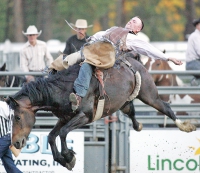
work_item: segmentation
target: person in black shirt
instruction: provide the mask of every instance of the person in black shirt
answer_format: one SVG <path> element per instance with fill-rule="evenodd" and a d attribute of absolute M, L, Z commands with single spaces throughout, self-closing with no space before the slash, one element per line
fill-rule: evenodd
<path fill-rule="evenodd" d="M 89 25 L 88 27 L 87 21 L 84 19 L 77 19 L 76 23 L 75 24 L 69 23 L 76 28 L 76 34 L 70 37 L 66 42 L 66 46 L 63 53 L 66 55 L 68 55 L 75 52 L 79 51 L 82 46 L 86 43 L 86 39 L 90 36 L 87 36 L 86 31 L 87 33 L 87 28 L 89 28 L 93 26 L 94 25 Z"/>
<path fill-rule="evenodd" d="M 66 46 L 62 54 L 53 61 L 48 68 L 48 72 L 53 74 L 54 73 L 57 71 L 59 71 L 65 69 L 63 65 L 63 61 L 66 57 L 66 56 L 79 51 L 84 44 L 86 43 L 86 39 L 90 37 L 86 34 L 87 28 L 93 27 L 92 26 L 94 25 L 89 25 L 88 27 L 87 21 L 84 19 L 77 19 L 76 23 L 75 24 L 71 23 L 69 24 L 73 26 L 76 31 L 76 34 L 70 37 L 66 42 Z"/>

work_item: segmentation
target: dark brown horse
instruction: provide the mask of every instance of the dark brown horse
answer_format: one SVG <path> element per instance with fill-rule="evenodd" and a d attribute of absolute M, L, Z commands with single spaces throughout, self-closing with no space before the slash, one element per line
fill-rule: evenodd
<path fill-rule="evenodd" d="M 160 97 L 162 100 L 173 104 L 174 103 L 178 104 L 185 103 L 200 103 L 200 96 L 197 94 L 174 94 L 172 95 L 160 95 Z M 184 85 L 180 78 L 177 75 L 173 74 L 152 74 L 153 81 L 155 82 L 156 86 L 182 86 Z M 145 65 L 148 71 L 155 70 L 172 70 L 167 61 L 156 60 L 148 59 L 148 60 Z M 176 115 L 189 115 L 189 113 L 187 112 L 177 112 Z M 199 116 L 199 113 L 198 114 Z"/>
<path fill-rule="evenodd" d="M 51 111 L 59 118 L 57 123 L 53 129 L 49 134 L 48 139 L 53 154 L 54 160 L 58 162 L 63 166 L 70 170 L 75 166 L 75 160 L 74 151 L 68 149 L 66 142 L 66 136 L 71 131 L 87 124 L 93 122 L 94 118 L 93 114 L 94 114 L 98 99 L 100 94 L 99 89 L 99 82 L 93 75 L 87 95 L 83 98 L 80 106 L 77 112 L 72 112 L 71 108 L 71 104 L 69 101 L 69 95 L 73 90 L 73 84 L 75 79 L 77 78 L 80 66 L 79 65 L 75 65 L 66 70 L 55 73 L 57 74 L 51 75 L 45 79 L 39 79 L 35 82 L 31 82 L 23 86 L 21 90 L 7 100 L 7 102 L 14 110 L 12 138 L 12 142 L 17 149 L 25 147 L 27 138 L 35 122 L 35 113 L 39 110 Z M 102 117 L 107 116 L 119 110 L 120 110 L 132 120 L 133 127 L 136 131 L 140 131 L 142 128 L 142 124 L 138 123 L 135 117 L 132 101 L 127 101 L 127 100 L 134 90 L 136 85 L 135 75 L 131 69 L 127 67 L 124 62 L 118 60 L 114 67 L 104 71 L 104 84 L 107 95 Z M 132 68 L 140 73 L 141 77 L 141 87 L 137 98 L 158 110 L 173 120 L 180 130 L 187 132 L 196 131 L 196 127 L 189 122 L 184 122 L 184 123 L 175 116 L 168 103 L 163 102 L 159 97 L 156 87 L 150 75 L 143 65 L 131 57 L 125 57 L 132 64 Z M 59 134 L 61 141 L 61 154 L 56 147 L 55 139 Z"/>
<path fill-rule="evenodd" d="M 5 87 L 6 85 L 6 76 L 0 76 L 0 87 Z M 0 67 L 0 71 L 6 71 L 6 64 L 5 63 L 1 66 L 3 67 Z"/>

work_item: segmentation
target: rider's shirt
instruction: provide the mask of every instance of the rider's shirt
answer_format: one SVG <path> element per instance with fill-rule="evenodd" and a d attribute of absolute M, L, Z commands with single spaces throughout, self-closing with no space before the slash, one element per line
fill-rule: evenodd
<path fill-rule="evenodd" d="M 128 50 L 132 51 L 132 50 L 137 52 L 138 53 L 149 57 L 153 59 L 160 59 L 168 61 L 167 60 L 168 58 L 166 54 L 163 53 L 159 50 L 147 42 L 141 39 L 135 35 L 131 33 L 128 33 L 126 39 L 126 46 Z M 97 32 L 97 33 L 92 36 L 91 35 L 91 40 L 93 40 L 93 41 L 101 39 L 110 29 L 109 29 L 105 31 L 103 31 Z"/>

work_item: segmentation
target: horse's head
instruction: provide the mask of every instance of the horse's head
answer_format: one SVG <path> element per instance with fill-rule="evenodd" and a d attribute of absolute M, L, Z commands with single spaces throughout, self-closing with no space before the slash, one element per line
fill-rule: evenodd
<path fill-rule="evenodd" d="M 152 76 L 154 83 L 158 86 L 178 86 L 176 75 L 172 74 L 152 74 Z M 160 71 L 167 70 L 172 70 L 172 69 L 168 63 L 167 61 L 160 60 L 156 60 L 148 59 L 148 60 L 145 65 L 145 66 L 148 71 L 152 71 L 153 69 L 153 71 L 160 70 Z"/>
<path fill-rule="evenodd" d="M 6 85 L 6 76 L 0 76 L 0 87 L 5 87 Z M 6 71 L 6 63 L 5 62 L 2 66 L 1 68 L 0 66 L 0 71 Z"/>
<path fill-rule="evenodd" d="M 11 97 L 8 98 L 7 102 L 9 105 L 14 111 L 14 115 L 12 119 L 13 124 L 12 127 L 12 143 L 18 150 L 26 145 L 26 141 L 30 133 L 32 128 L 35 123 L 35 110 L 31 109 L 27 106 L 24 104 L 22 104 Z"/>
<path fill-rule="evenodd" d="M 145 67 L 148 71 L 157 70 L 166 70 L 166 67 L 169 66 L 167 62 L 166 61 L 158 60 L 151 59 L 149 58 L 145 65 Z M 162 78 L 164 76 L 161 74 L 153 74 L 152 77 L 155 83 L 159 82 Z"/>

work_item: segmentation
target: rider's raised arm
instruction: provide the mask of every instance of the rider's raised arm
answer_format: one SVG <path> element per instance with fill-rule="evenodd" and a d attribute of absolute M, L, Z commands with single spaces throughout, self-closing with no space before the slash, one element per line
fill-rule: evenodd
<path fill-rule="evenodd" d="M 181 65 L 182 63 L 182 62 L 174 58 L 171 58 L 169 57 L 165 54 L 153 46 L 149 43 L 137 37 L 137 35 L 132 34 L 128 34 L 127 37 L 126 43 L 127 47 L 129 50 L 133 50 L 140 54 L 147 56 L 153 59 L 159 59 L 167 61 L 171 61 L 175 64 L 177 65 Z"/>

